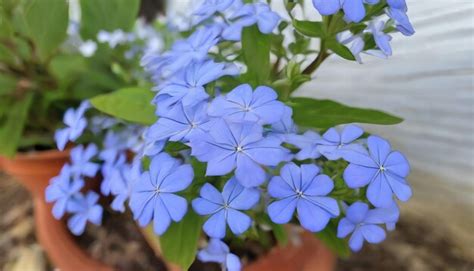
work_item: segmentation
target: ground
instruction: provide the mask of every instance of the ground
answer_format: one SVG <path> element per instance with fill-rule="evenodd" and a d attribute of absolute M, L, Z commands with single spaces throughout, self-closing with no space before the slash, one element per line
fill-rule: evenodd
<path fill-rule="evenodd" d="M 424 271 L 469 271 L 474 269 L 474 257 L 471 246 L 455 236 L 462 236 L 459 231 L 454 232 L 438 219 L 422 211 L 414 205 L 409 210 L 405 210 L 395 232 L 390 233 L 387 240 L 382 245 L 365 246 L 361 253 L 355 254 L 348 259 L 339 261 L 337 271 L 370 271 L 374 270 L 395 271 L 403 270 Z M 19 184 L 4 175 L 0 175 L 0 233 L 0 270 L 9 271 L 34 271 L 53 270 L 35 239 L 32 215 L 32 204 L 28 194 Z M 153 259 L 151 250 L 145 246 L 141 236 L 135 234 L 135 227 L 131 224 L 124 226 L 126 234 L 117 231 L 108 231 L 98 228 L 91 228 L 87 229 L 98 240 L 91 240 L 87 242 L 90 252 L 93 256 L 118 267 L 123 270 L 159 270 L 159 261 Z M 108 222 L 114 223 L 112 219 Z"/>

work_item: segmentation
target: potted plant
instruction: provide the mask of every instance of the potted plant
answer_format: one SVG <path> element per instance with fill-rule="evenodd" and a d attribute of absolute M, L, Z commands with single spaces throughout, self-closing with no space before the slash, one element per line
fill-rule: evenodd
<path fill-rule="evenodd" d="M 405 1 L 355 1 L 341 5 L 340 1 L 313 1 L 313 6 L 322 15 L 322 21 L 309 21 L 297 15 L 297 9 L 305 9 L 302 2 L 285 1 L 286 14 L 279 14 L 260 1 L 206 1 L 194 11 L 190 28 L 163 53 L 149 53 L 143 57 L 142 64 L 151 76 L 153 88 L 143 84 L 90 98 L 93 109 L 117 118 L 95 129 L 93 125 L 82 135 L 67 140 L 76 141 L 71 160 L 45 190 L 46 199 L 54 204 L 53 213 L 58 218 L 65 216 L 71 232 L 80 236 L 88 222 L 100 224 L 103 210 L 97 192 L 83 190 L 87 178 L 101 172 L 104 179 L 100 186 L 100 194 L 113 196 L 112 208 L 118 211 L 130 210 L 150 244 L 167 261 L 169 269 L 182 270 L 196 268 L 196 261 L 216 263 L 226 270 L 331 270 L 334 265 L 334 254 L 343 257 L 362 248 L 363 242 L 378 243 L 394 228 L 399 216 L 397 200 L 406 201 L 413 195 L 406 178 L 409 173 L 408 161 L 399 151 L 393 151 L 388 141 L 378 136 L 365 133 L 362 128 L 352 123 L 365 123 L 387 125 L 400 123 L 402 119 L 380 111 L 351 107 L 329 100 L 319 100 L 294 96 L 295 91 L 307 81 L 330 55 L 361 63 L 361 53 L 387 58 L 391 53 L 389 33 L 394 32 L 410 35 L 414 33 L 406 13 Z M 99 142 L 84 139 L 89 132 L 104 135 Z M 260 254 L 251 254 L 251 244 L 259 247 Z M 62 270 L 74 270 L 78 267 L 63 265 Z M 70 129 L 84 126 L 78 120 Z M 97 4 L 106 6 L 109 2 L 104 1 Z M 91 269 L 100 269 L 89 262 Z"/>
<path fill-rule="evenodd" d="M 66 146 L 67 140 L 76 139 L 86 128 L 85 113 L 90 106 L 87 99 L 102 93 L 107 93 L 123 87 L 141 85 L 140 78 L 131 74 L 139 67 L 139 56 L 131 50 L 146 46 L 145 37 L 125 35 L 127 40 L 133 39 L 135 44 L 112 49 L 111 42 L 120 43 L 115 34 L 115 41 L 106 30 L 124 33 L 133 29 L 139 6 L 138 0 L 133 5 L 118 7 L 126 11 L 114 22 L 103 21 L 97 22 L 94 1 L 82 1 L 82 25 L 69 18 L 69 6 L 67 1 L 36 0 L 32 1 L 15 1 L 1 0 L 0 5 L 0 169 L 15 177 L 31 192 L 34 200 L 37 237 L 55 264 L 61 268 L 66 263 L 83 263 L 82 268 L 94 262 L 76 246 L 63 222 L 56 221 L 51 214 L 51 205 L 44 202 L 44 191 L 51 178 L 57 175 L 65 163 L 69 161 L 71 145 Z M 105 133 L 88 133 L 75 144 L 99 142 L 104 139 Z M 98 113 L 89 111 L 87 117 L 96 124 L 96 128 L 104 124 L 102 118 L 93 117 Z M 56 132 L 57 128 L 64 127 L 61 131 Z"/>

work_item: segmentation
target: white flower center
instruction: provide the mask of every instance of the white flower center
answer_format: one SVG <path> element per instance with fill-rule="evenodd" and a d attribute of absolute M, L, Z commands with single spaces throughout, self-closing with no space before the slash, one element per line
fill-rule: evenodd
<path fill-rule="evenodd" d="M 243 150 L 242 146 L 237 146 L 236 149 L 237 152 L 242 152 Z"/>
<path fill-rule="evenodd" d="M 379 170 L 383 172 L 387 169 L 382 165 L 380 165 Z"/>
<path fill-rule="evenodd" d="M 297 190 L 296 193 L 298 198 L 304 197 L 303 196 L 303 192 L 299 190 Z"/>

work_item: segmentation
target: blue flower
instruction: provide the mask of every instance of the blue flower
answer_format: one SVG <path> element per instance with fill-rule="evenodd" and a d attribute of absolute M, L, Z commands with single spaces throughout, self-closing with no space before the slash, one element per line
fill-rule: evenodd
<path fill-rule="evenodd" d="M 112 209 L 120 212 L 124 212 L 125 208 L 124 203 L 130 196 L 132 189 L 134 183 L 140 178 L 141 172 L 141 164 L 139 159 L 137 159 L 131 164 L 125 164 L 121 167 L 115 169 L 111 175 L 113 181 L 111 184 L 111 194 L 115 196 L 115 197 L 111 205 Z"/>
<path fill-rule="evenodd" d="M 415 31 L 405 11 L 401 9 L 393 8 L 389 8 L 388 10 L 387 8 L 387 13 L 390 18 L 395 21 L 396 29 L 404 35 L 406 36 L 410 36 L 414 34 L 416 32 Z"/>
<path fill-rule="evenodd" d="M 143 144 L 142 149 L 139 155 L 140 157 L 147 156 L 152 157 L 156 155 L 161 152 L 164 148 L 166 144 L 167 140 L 156 140 L 152 138 L 149 134 L 149 132 L 150 128 L 148 128 L 143 134 L 144 143 Z"/>
<path fill-rule="evenodd" d="M 312 0 L 314 7 L 318 10 L 321 15 L 325 16 L 332 15 L 336 13 L 342 8 L 347 19 L 352 22 L 360 22 L 365 16 L 365 10 L 364 3 L 372 4 L 376 4 L 379 0 L 350 0 L 346 1 L 342 0 Z"/>
<path fill-rule="evenodd" d="M 314 159 L 319 158 L 321 155 L 318 149 L 318 145 L 321 141 L 321 137 L 318 133 L 309 130 L 302 135 L 290 135 L 288 138 L 288 143 L 297 146 L 300 150 L 295 156 L 296 160 Z"/>
<path fill-rule="evenodd" d="M 156 123 L 150 127 L 147 133 L 147 137 L 157 141 L 169 139 L 171 141 L 182 141 L 187 142 L 192 137 L 209 129 L 210 123 L 210 119 L 207 114 L 208 103 L 202 103 L 192 107 L 185 107 L 181 105 L 174 108 L 169 111 L 166 116 L 160 117 Z"/>
<path fill-rule="evenodd" d="M 192 205 L 195 211 L 201 215 L 210 215 L 208 219 L 203 226 L 205 233 L 209 236 L 215 238 L 224 238 L 226 231 L 226 224 L 228 224 L 230 229 L 234 234 L 239 235 L 246 231 L 251 226 L 251 220 L 249 216 L 239 210 L 249 210 L 259 201 L 260 195 L 259 191 L 254 188 L 245 188 L 238 183 L 235 178 L 231 178 L 224 187 L 221 194 L 214 186 L 207 183 L 200 189 L 200 197 L 193 200 Z"/>
<path fill-rule="evenodd" d="M 262 124 L 271 124 L 281 120 L 285 106 L 282 102 L 278 101 L 276 92 L 271 88 L 264 86 L 258 86 L 254 92 L 249 84 L 242 84 L 234 89 L 225 96 L 216 97 L 212 102 L 209 108 L 208 112 L 211 117 L 223 117 L 232 121 L 246 121 L 259 122 Z"/>
<path fill-rule="evenodd" d="M 392 51 L 390 43 L 392 37 L 384 32 L 385 27 L 385 23 L 382 21 L 377 21 L 375 20 L 371 22 L 370 23 L 368 27 L 369 32 L 371 32 L 373 36 L 378 49 L 383 53 L 383 55 L 377 54 L 379 53 L 373 52 L 376 50 L 368 50 L 367 53 L 371 54 L 378 57 L 385 58 L 392 55 Z"/>
<path fill-rule="evenodd" d="M 198 63 L 207 59 L 209 50 L 218 43 L 221 30 L 221 28 L 217 26 L 212 26 L 210 27 L 204 27 L 197 30 L 189 37 L 185 40 L 180 40 L 174 43 L 171 50 L 161 55 L 151 54 L 145 56 L 142 60 L 142 65 L 145 66 L 146 70 L 151 73 L 155 82 L 159 82 L 164 78 L 168 78 L 176 72 L 187 66 L 194 61 Z"/>
<path fill-rule="evenodd" d="M 98 147 L 94 144 L 90 144 L 84 149 L 84 145 L 80 145 L 72 149 L 70 154 L 71 162 L 71 173 L 74 178 L 78 178 L 82 176 L 89 177 L 95 177 L 99 169 L 99 165 L 95 163 L 91 162 L 91 159 L 95 157 L 98 153 Z"/>
<path fill-rule="evenodd" d="M 293 163 L 288 163 L 280 170 L 280 176 L 273 177 L 269 183 L 268 188 L 269 195 L 277 199 L 268 206 L 268 213 L 272 221 L 279 224 L 284 224 L 290 221 L 296 209 L 297 211 L 299 220 L 303 228 L 313 232 L 317 232 L 323 230 L 326 226 L 331 218 L 339 216 L 339 207 L 336 200 L 327 196 L 333 189 L 334 185 L 332 180 L 326 175 L 319 174 L 320 170 L 316 165 L 310 164 L 305 164 L 299 167 Z"/>
<path fill-rule="evenodd" d="M 73 214 L 67 223 L 69 228 L 74 235 L 80 235 L 84 232 L 86 225 L 87 221 L 88 221 L 96 225 L 100 225 L 102 220 L 103 208 L 97 204 L 99 197 L 99 195 L 94 192 L 88 192 L 85 196 L 82 194 L 76 194 L 72 200 L 68 202 L 67 211 Z"/>
<path fill-rule="evenodd" d="M 351 233 L 353 233 L 349 240 L 349 246 L 354 251 L 359 251 L 362 247 L 365 239 L 368 243 L 376 244 L 381 242 L 385 239 L 386 234 L 383 228 L 379 226 L 379 224 L 394 223 L 398 220 L 399 213 L 392 208 L 378 208 L 370 210 L 367 204 L 360 202 L 356 202 L 346 209 L 346 217 L 340 220 L 338 227 L 337 234 L 338 238 L 344 238 Z"/>
<path fill-rule="evenodd" d="M 86 110 L 90 108 L 90 103 L 87 101 L 83 101 L 79 107 L 75 110 L 71 108 L 67 110 L 64 116 L 63 120 L 67 127 L 56 131 L 55 136 L 55 140 L 57 144 L 58 149 L 62 151 L 65 147 L 68 141 L 74 141 L 80 137 L 84 131 L 87 126 L 87 121 L 84 117 Z"/>
<path fill-rule="evenodd" d="M 118 156 L 123 152 L 127 150 L 127 141 L 130 136 L 126 133 L 120 132 L 122 133 L 109 130 L 106 134 L 103 143 L 103 150 L 99 154 L 99 158 L 105 162 L 110 164 L 114 163 Z"/>
<path fill-rule="evenodd" d="M 231 271 L 240 271 L 242 266 L 240 261 L 238 257 L 234 254 L 230 253 L 229 247 L 225 243 L 220 240 L 215 238 L 211 238 L 208 243 L 207 248 L 203 249 L 198 252 L 197 257 L 200 261 L 205 262 L 213 262 L 221 264 L 224 270 Z"/>
<path fill-rule="evenodd" d="M 227 9 L 233 4 L 234 0 L 205 0 L 199 7 L 199 8 L 194 11 L 193 15 L 197 16 L 198 18 L 198 23 L 203 21 L 207 19 L 213 15 L 218 12 L 223 12 Z"/>
<path fill-rule="evenodd" d="M 273 12 L 267 4 L 263 3 L 257 3 L 253 4 L 247 4 L 240 8 L 236 10 L 236 12 L 230 16 L 230 20 L 235 21 L 223 31 L 222 36 L 225 40 L 239 41 L 241 38 L 242 28 L 257 24 L 258 28 L 262 33 L 266 34 L 270 34 L 273 30 L 278 24 L 281 18 L 277 13 Z"/>
<path fill-rule="evenodd" d="M 405 0 L 387 0 L 387 3 L 391 8 L 400 10 L 405 11 L 407 10 L 407 5 Z"/>
<path fill-rule="evenodd" d="M 187 211 L 187 202 L 183 197 L 173 194 L 187 188 L 192 182 L 194 175 L 193 168 L 189 165 L 183 165 L 177 160 L 165 153 L 160 153 L 152 159 L 149 170 L 143 173 L 134 185 L 130 199 L 130 206 L 135 218 L 141 226 L 146 226 L 153 219 L 153 226 L 155 233 L 161 235 L 166 231 L 172 221 L 178 222 L 183 218 Z"/>
<path fill-rule="evenodd" d="M 101 168 L 101 172 L 103 179 L 100 186 L 101 192 L 104 195 L 109 195 L 111 191 L 111 188 L 112 184 L 115 180 L 115 176 L 113 176 L 115 170 L 120 168 L 124 166 L 126 163 L 126 155 L 127 154 L 123 153 L 122 154 L 118 156 L 115 160 L 107 161 L 104 162 Z"/>
<path fill-rule="evenodd" d="M 389 207 L 393 202 L 393 193 L 400 201 L 407 201 L 412 195 L 412 191 L 409 185 L 405 179 L 408 176 L 410 169 L 409 163 L 403 154 L 397 151 L 392 151 L 389 143 L 385 140 L 377 136 L 370 136 L 367 141 L 369 150 L 364 152 L 358 151 L 348 152 L 344 154 L 344 159 L 351 163 L 345 170 L 343 176 L 345 181 L 350 188 L 359 188 L 368 185 L 367 193 L 367 197 L 372 204 L 377 207 Z"/>
<path fill-rule="evenodd" d="M 80 192 L 84 185 L 84 180 L 80 179 L 71 179 L 71 171 L 70 166 L 66 164 L 61 170 L 60 175 L 55 177 L 51 179 L 49 184 L 45 191 L 45 198 L 47 202 L 55 202 L 52 211 L 53 215 L 56 219 L 60 219 L 66 211 L 67 205 L 74 195 Z"/>
<path fill-rule="evenodd" d="M 358 126 L 354 125 L 346 125 L 340 133 L 335 128 L 331 128 L 323 134 L 323 140 L 320 141 L 317 147 L 319 152 L 323 155 L 329 160 L 337 160 L 343 157 L 343 154 L 348 151 L 359 150 L 364 148 L 361 144 L 353 143 L 352 142 L 360 137 L 364 133 L 363 129 Z"/>
<path fill-rule="evenodd" d="M 208 162 L 206 176 L 221 176 L 229 173 L 236 168 L 235 175 L 237 179 L 243 186 L 250 187 L 257 186 L 265 182 L 266 174 L 261 165 L 272 166 L 276 166 L 283 161 L 287 161 L 291 158 L 289 151 L 281 146 L 281 141 L 274 137 L 270 137 L 264 138 L 262 134 L 262 126 L 256 123 L 233 123 L 223 120 L 217 120 L 207 133 L 198 135 L 192 138 L 190 144 L 192 151 L 192 155 L 196 157 L 199 161 Z"/>
<path fill-rule="evenodd" d="M 294 122 L 292 118 L 292 112 L 293 114 L 291 107 L 289 107 L 285 106 L 283 110 L 283 114 L 280 121 L 273 123 L 270 130 L 268 134 L 268 136 L 275 136 L 284 142 L 288 142 L 290 137 L 296 134 L 297 132 L 297 127 Z"/>
<path fill-rule="evenodd" d="M 209 96 L 206 92 L 204 86 L 209 83 L 216 80 L 221 77 L 227 75 L 237 75 L 239 71 L 236 66 L 223 63 L 217 63 L 211 60 L 200 62 L 194 62 L 187 66 L 180 72 L 169 80 L 157 87 L 159 92 L 154 101 L 158 106 L 158 111 L 159 115 L 164 115 L 175 105 L 181 103 L 185 106 L 192 106 L 207 99 Z"/>

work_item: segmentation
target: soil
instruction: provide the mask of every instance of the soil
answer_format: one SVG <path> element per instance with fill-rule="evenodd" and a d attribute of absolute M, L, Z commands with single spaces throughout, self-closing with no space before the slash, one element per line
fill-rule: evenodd
<path fill-rule="evenodd" d="M 451 233 L 440 224 L 412 214 L 403 215 L 395 231 L 390 233 L 386 241 L 379 245 L 366 245 L 360 253 L 354 254 L 349 258 L 339 261 L 337 271 L 370 271 L 374 270 L 395 271 L 405 270 L 424 271 L 462 271 L 474 270 L 474 256 L 469 254 L 451 238 Z M 0 270 L 11 271 L 25 271 L 24 264 L 31 263 L 34 271 L 53 270 L 45 256 L 38 247 L 34 235 L 34 224 L 32 218 L 32 204 L 27 192 L 14 181 L 0 174 Z M 120 214 L 107 209 L 104 215 L 103 226 L 97 227 L 89 224 L 85 234 L 78 238 L 79 244 L 88 250 L 91 256 L 115 267 L 119 270 L 165 270 L 162 262 L 154 256 L 153 252 L 141 235 L 136 225 L 130 218 L 130 213 Z M 210 271 L 219 270 L 218 265 L 204 266 L 197 262 L 193 266 L 193 270 Z"/>

